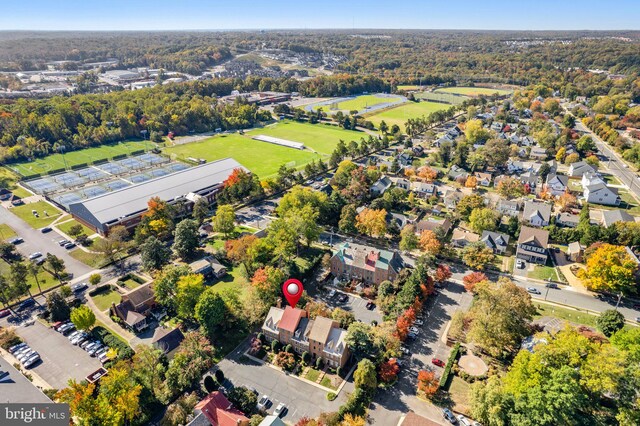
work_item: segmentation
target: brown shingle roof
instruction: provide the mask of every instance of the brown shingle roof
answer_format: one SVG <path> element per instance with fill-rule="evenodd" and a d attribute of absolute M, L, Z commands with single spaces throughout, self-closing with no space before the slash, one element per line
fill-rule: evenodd
<path fill-rule="evenodd" d="M 132 304 L 136 308 L 148 301 L 154 298 L 154 292 L 149 282 L 137 288 L 123 296 L 123 299 L 129 300 Z"/>
<path fill-rule="evenodd" d="M 317 316 L 309 334 L 309 340 L 320 342 L 324 344 L 327 340 L 332 328 L 334 325 L 334 321 L 328 318 Z"/>

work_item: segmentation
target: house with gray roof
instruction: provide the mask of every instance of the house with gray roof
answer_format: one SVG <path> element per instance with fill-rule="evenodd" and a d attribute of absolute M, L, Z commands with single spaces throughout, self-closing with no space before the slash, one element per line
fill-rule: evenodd
<path fill-rule="evenodd" d="M 376 196 L 382 195 L 391 187 L 392 183 L 391 179 L 387 176 L 383 176 L 379 179 L 371 186 L 370 191 L 372 195 L 378 195 Z"/>
<path fill-rule="evenodd" d="M 595 169 L 584 161 L 580 161 L 571 164 L 569 168 L 568 175 L 572 177 L 582 177 L 586 173 L 595 173 Z"/>
<path fill-rule="evenodd" d="M 552 205 L 547 203 L 533 200 L 529 200 L 524 202 L 524 207 L 522 219 L 526 223 L 534 226 L 541 227 L 549 225 L 549 222 L 551 217 Z"/>
<path fill-rule="evenodd" d="M 522 202 L 518 200 L 511 200 L 501 199 L 498 203 L 497 209 L 501 214 L 511 216 L 519 216 L 520 212 L 522 208 Z"/>
<path fill-rule="evenodd" d="M 602 219 L 601 224 L 606 228 L 608 228 L 617 222 L 635 222 L 635 218 L 625 211 L 618 209 L 616 210 L 604 210 L 602 213 Z"/>
<path fill-rule="evenodd" d="M 346 242 L 339 246 L 331 258 L 331 271 L 335 277 L 361 280 L 368 283 L 379 284 L 383 281 L 388 280 L 393 281 L 403 267 L 403 261 L 397 252 L 386 250 L 349 242 Z"/>
<path fill-rule="evenodd" d="M 490 231 L 485 230 L 482 234 L 480 240 L 489 248 L 495 253 L 500 254 L 504 254 L 507 249 L 509 240 L 509 236 L 506 234 Z"/>
<path fill-rule="evenodd" d="M 565 193 L 567 189 L 569 181 L 569 177 L 568 176 L 549 173 L 546 178 L 545 187 L 549 192 L 555 196 L 559 196 Z"/>

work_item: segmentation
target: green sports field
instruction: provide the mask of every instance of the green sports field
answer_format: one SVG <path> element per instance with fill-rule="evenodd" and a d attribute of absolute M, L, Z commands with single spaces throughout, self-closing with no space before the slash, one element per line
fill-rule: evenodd
<path fill-rule="evenodd" d="M 64 161 L 62 154 L 55 154 L 28 162 L 22 162 L 9 165 L 8 167 L 21 175 L 25 178 L 38 174 L 46 173 L 51 170 L 61 169 L 65 167 L 65 160 L 67 166 L 70 167 L 80 164 L 89 163 L 100 160 L 113 158 L 115 156 L 124 154 L 128 155 L 133 151 L 137 151 L 145 148 L 145 141 L 128 141 L 110 145 L 106 145 L 64 153 Z"/>
<path fill-rule="evenodd" d="M 458 105 L 463 103 L 466 100 L 470 99 L 470 97 L 466 96 L 443 92 L 421 92 L 415 94 L 415 97 L 426 101 L 430 101 L 443 102 L 454 105 Z"/>
<path fill-rule="evenodd" d="M 351 110 L 361 111 L 368 107 L 379 104 L 397 102 L 403 98 L 397 97 L 385 97 L 374 95 L 362 95 L 356 97 L 356 98 L 340 102 L 336 104 L 313 106 L 314 111 L 321 108 L 326 112 L 333 110 L 353 111 Z"/>
<path fill-rule="evenodd" d="M 359 132 L 343 130 L 322 124 L 312 124 L 283 121 L 267 127 L 253 130 L 242 135 L 237 133 L 225 135 L 218 135 L 201 141 L 165 148 L 164 152 L 171 155 L 175 154 L 179 160 L 189 157 L 203 158 L 209 161 L 232 157 L 261 178 L 273 176 L 281 165 L 294 162 L 296 168 L 300 167 L 315 159 L 326 158 L 340 139 L 345 141 L 358 140 L 366 134 Z M 298 150 L 252 139 L 252 137 L 261 134 L 303 143 L 317 152 L 308 149 Z"/>
<path fill-rule="evenodd" d="M 492 95 L 496 93 L 500 95 L 504 95 L 512 93 L 512 90 L 497 89 L 481 87 L 448 87 L 446 88 L 441 88 L 434 91 L 437 93 L 452 93 L 464 95 L 469 96 Z"/>
<path fill-rule="evenodd" d="M 404 131 L 404 125 L 408 118 L 415 118 L 427 115 L 433 112 L 450 108 L 452 106 L 443 103 L 427 102 L 409 102 L 394 108 L 389 109 L 379 113 L 365 116 L 366 120 L 373 122 L 375 126 L 378 126 L 383 119 L 389 127 L 396 124 Z"/>

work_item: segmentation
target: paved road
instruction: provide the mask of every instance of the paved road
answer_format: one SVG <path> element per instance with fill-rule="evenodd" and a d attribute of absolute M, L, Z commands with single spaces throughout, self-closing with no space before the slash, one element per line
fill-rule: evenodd
<path fill-rule="evenodd" d="M 415 342 L 406 344 L 411 352 L 411 357 L 405 357 L 401 360 L 403 364 L 397 384 L 387 391 L 377 393 L 369 413 L 369 423 L 382 426 L 396 425 L 401 415 L 410 410 L 433 421 L 444 424 L 439 408 L 416 397 L 417 375 L 418 371 L 428 369 L 435 371 L 438 376 L 442 373 L 442 368 L 433 365 L 430 360 L 435 357 L 445 361 L 448 359 L 451 349 L 442 341 L 446 328 L 454 313 L 458 310 L 466 311 L 471 306 L 472 296 L 464 290 L 463 286 L 453 282 L 449 282 L 445 289 L 441 290 L 437 297 L 429 299 L 424 310 L 424 324 L 421 328 L 419 337 Z"/>
<path fill-rule="evenodd" d="M 7 223 L 18 235 L 24 239 L 24 243 L 16 245 L 18 251 L 26 257 L 31 253 L 38 251 L 44 254 L 51 253 L 64 260 L 67 271 L 77 277 L 89 273 L 92 269 L 88 266 L 70 256 L 65 248 L 58 245 L 56 242 L 64 238 L 61 235 L 54 231 L 44 234 L 33 228 L 21 219 L 3 207 L 0 207 L 0 223 Z"/>
<path fill-rule="evenodd" d="M 628 167 L 625 167 L 626 163 L 621 158 L 618 153 L 594 133 L 579 121 L 576 121 L 576 129 L 582 132 L 589 133 L 595 142 L 598 149 L 609 161 L 608 164 L 608 168 L 611 173 L 620 179 L 620 180 L 625 186 L 629 187 L 631 192 L 638 198 L 640 198 L 640 176 Z"/>

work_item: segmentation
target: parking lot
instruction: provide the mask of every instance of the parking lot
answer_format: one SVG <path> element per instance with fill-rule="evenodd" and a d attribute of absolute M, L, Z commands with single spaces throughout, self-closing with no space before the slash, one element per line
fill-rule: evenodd
<path fill-rule="evenodd" d="M 382 313 L 375 307 L 372 309 L 368 309 L 366 305 L 370 301 L 354 295 L 342 292 L 342 291 L 335 289 L 335 294 L 330 297 L 332 287 L 329 287 L 325 290 L 318 293 L 313 297 L 324 302 L 333 309 L 338 307 L 353 313 L 356 319 L 365 323 L 369 324 L 373 321 L 380 323 L 383 321 Z M 347 300 L 343 300 L 346 296 Z"/>
<path fill-rule="evenodd" d="M 266 365 L 262 365 L 241 355 L 248 346 L 248 341 L 240 348 L 235 350 L 218 364 L 228 381 L 234 386 L 244 386 L 248 388 L 255 388 L 259 394 L 258 398 L 266 394 L 271 402 L 267 412 L 272 413 L 280 402 L 284 403 L 288 410 L 283 417 L 284 421 L 292 424 L 304 417 L 316 418 L 323 412 L 334 412 L 346 401 L 346 394 L 353 391 L 354 386 L 351 378 L 334 401 L 328 401 L 326 397 L 326 391 L 288 375 Z"/>
<path fill-rule="evenodd" d="M 265 201 L 249 206 L 243 208 L 236 211 L 236 222 L 241 225 L 249 226 L 258 229 L 265 229 L 269 224 L 272 221 L 273 213 L 280 199 L 274 199 Z"/>
<path fill-rule="evenodd" d="M 54 388 L 61 389 L 66 387 L 69 379 L 74 379 L 78 381 L 84 380 L 86 376 L 102 366 L 98 359 L 90 357 L 86 352 L 79 347 L 72 345 L 66 337 L 36 321 L 33 325 L 16 327 L 16 332 L 30 347 L 39 353 L 42 361 L 30 369 Z M 6 320 L 2 319 L 2 326 L 7 326 Z"/>

